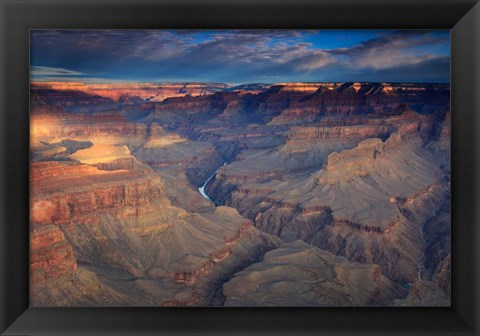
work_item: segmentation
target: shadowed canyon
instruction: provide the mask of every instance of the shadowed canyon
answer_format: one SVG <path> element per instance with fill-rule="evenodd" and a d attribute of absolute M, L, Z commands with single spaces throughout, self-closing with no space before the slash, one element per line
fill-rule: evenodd
<path fill-rule="evenodd" d="M 228 85 L 215 83 L 129 84 L 94 84 L 33 81 L 30 92 L 30 298 L 32 306 L 450 306 L 450 88 L 448 84 L 367 83 L 293 83 Z"/>

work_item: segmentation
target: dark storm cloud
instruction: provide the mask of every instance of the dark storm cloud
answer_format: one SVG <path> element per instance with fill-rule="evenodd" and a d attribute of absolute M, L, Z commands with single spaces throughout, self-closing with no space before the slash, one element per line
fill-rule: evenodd
<path fill-rule="evenodd" d="M 382 75 L 395 74 L 407 81 L 417 82 L 435 78 L 439 81 L 449 81 L 448 51 L 448 33 L 440 33 L 433 31 L 406 31 L 388 32 L 367 31 L 362 34 L 367 38 L 352 45 L 346 45 L 341 38 L 328 31 L 272 30 L 223 30 L 209 31 L 187 30 L 170 31 L 164 30 L 44 30 L 32 32 L 31 58 L 33 79 L 56 76 L 68 81 L 67 75 L 93 78 L 109 80 L 166 81 L 220 81 L 230 83 L 292 81 L 341 81 L 340 75 L 355 74 L 358 81 L 380 80 Z M 410 74 L 401 73 L 406 69 L 418 69 Z M 425 76 L 422 65 L 433 75 Z M 324 48 L 327 43 L 336 48 Z M 345 38 L 350 33 L 345 30 Z"/>

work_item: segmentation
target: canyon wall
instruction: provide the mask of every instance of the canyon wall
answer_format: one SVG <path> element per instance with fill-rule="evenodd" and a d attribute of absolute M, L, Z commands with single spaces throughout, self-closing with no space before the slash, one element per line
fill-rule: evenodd
<path fill-rule="evenodd" d="M 448 305 L 450 292 L 450 117 L 448 84 L 351 83 L 284 83 L 231 86 L 207 83 L 131 84 L 34 83 L 31 87 L 30 205 L 31 255 L 31 302 L 33 306 L 82 305 L 182 306 L 193 305 L 267 306 L 275 305 L 334 306 Z M 208 200 L 197 188 L 204 187 Z"/>

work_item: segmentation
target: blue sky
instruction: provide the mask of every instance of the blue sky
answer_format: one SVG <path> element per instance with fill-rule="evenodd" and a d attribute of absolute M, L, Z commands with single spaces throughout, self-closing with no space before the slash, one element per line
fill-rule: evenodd
<path fill-rule="evenodd" d="M 232 84 L 252 83 L 301 82 L 361 81 L 398 82 L 450 82 L 450 36 L 448 30 L 212 30 L 32 30 L 31 35 L 31 80 L 36 81 L 77 81 L 90 83 L 133 82 L 217 82 Z"/>

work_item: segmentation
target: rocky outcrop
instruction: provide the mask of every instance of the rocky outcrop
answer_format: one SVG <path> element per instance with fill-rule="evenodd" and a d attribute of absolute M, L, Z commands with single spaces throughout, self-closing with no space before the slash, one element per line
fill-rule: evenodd
<path fill-rule="evenodd" d="M 128 122 L 124 118 L 117 114 L 108 113 L 89 115 L 68 113 L 61 108 L 54 106 L 41 105 L 32 108 L 30 119 L 31 130 L 30 137 L 33 151 L 40 143 L 57 143 L 66 140 L 86 141 L 101 144 L 118 144 L 127 145 L 133 148 L 138 147 L 146 141 L 148 128 L 147 125 Z"/>
<path fill-rule="evenodd" d="M 33 224 L 66 224 L 73 220 L 80 218 L 90 213 L 107 209 L 111 209 L 118 216 L 145 211 L 150 204 L 158 202 L 168 205 L 168 201 L 164 196 L 164 187 L 159 178 L 140 170 L 135 171 L 117 170 L 108 171 L 87 165 L 71 163 L 47 162 L 31 164 L 31 206 L 30 219 Z"/>
<path fill-rule="evenodd" d="M 438 286 L 431 282 L 425 281 L 417 281 L 410 287 L 408 295 L 405 299 L 401 299 L 395 300 L 394 305 L 397 306 L 406 306 L 410 307 L 414 306 L 421 307 L 446 307 L 450 306 L 450 299 Z"/>
<path fill-rule="evenodd" d="M 218 91 L 228 90 L 229 86 L 221 83 L 168 83 L 156 84 L 148 83 L 134 84 L 130 83 L 126 84 L 89 84 L 70 82 L 35 82 L 30 85 L 35 92 L 39 92 L 42 90 L 49 90 L 62 92 L 84 92 L 88 94 L 101 96 L 122 103 L 122 98 L 127 95 L 140 97 L 144 101 L 161 101 L 170 97 L 176 97 L 195 96 L 212 94 Z M 57 102 L 55 99 L 53 102 Z"/>
<path fill-rule="evenodd" d="M 211 271 L 214 265 L 226 259 L 231 253 L 231 246 L 237 243 L 243 236 L 245 231 L 253 228 L 253 224 L 250 222 L 245 222 L 239 228 L 234 236 L 230 238 L 225 242 L 225 246 L 218 250 L 211 252 L 207 262 L 203 264 L 198 268 L 192 271 L 186 271 L 174 273 L 173 278 L 175 283 L 184 283 L 188 285 L 192 285 L 196 283 L 198 279 Z"/>
<path fill-rule="evenodd" d="M 59 227 L 54 225 L 47 225 L 43 226 L 33 225 L 30 232 L 30 306 L 62 306 L 95 305 L 104 306 L 115 302 L 119 304 L 132 304 L 132 301 L 102 284 L 94 273 L 78 266 L 74 252 L 72 247 Z"/>
<path fill-rule="evenodd" d="M 161 124 L 165 124 L 174 123 L 178 120 L 191 123 L 202 123 L 212 119 L 223 112 L 227 105 L 227 101 L 222 93 L 214 93 L 216 94 L 205 96 L 199 96 L 195 97 L 191 96 L 185 97 L 174 97 L 166 99 L 157 105 L 153 119 Z M 169 118 L 169 114 L 173 114 L 174 118 Z"/>
<path fill-rule="evenodd" d="M 438 212 L 432 218 L 427 221 L 423 227 L 423 236 L 426 244 L 424 256 L 424 264 L 421 274 L 421 278 L 425 280 L 429 280 L 433 282 L 443 289 L 446 294 L 451 295 L 451 255 L 450 251 L 451 241 L 451 223 L 449 201 L 450 195 L 447 193 L 442 206 Z"/>
<path fill-rule="evenodd" d="M 39 88 L 35 89 L 35 93 L 45 104 L 58 106 L 71 111 L 80 112 L 107 111 L 115 107 L 114 101 L 108 98 L 95 94 L 89 94 L 83 91 L 77 90 L 56 90 Z"/>
<path fill-rule="evenodd" d="M 449 85 L 397 85 L 381 83 L 326 83 L 317 85 L 318 89 L 313 93 L 293 102 L 271 121 L 272 124 L 303 123 L 318 121 L 322 115 L 330 115 L 341 114 L 346 115 L 372 113 L 380 113 L 395 114 L 405 104 L 410 105 L 415 111 L 423 113 L 432 113 L 437 112 L 449 103 Z M 280 87 L 280 92 L 288 89 L 289 85 Z M 307 88 L 315 88 L 313 84 Z"/>
<path fill-rule="evenodd" d="M 201 185 L 224 161 L 224 159 L 217 151 L 214 146 L 206 142 L 192 141 L 174 134 L 165 132 L 158 124 L 154 123 L 149 127 L 149 137 L 147 142 L 140 148 L 135 153 L 136 158 L 146 165 L 157 171 L 168 170 L 174 169 L 183 171 L 191 183 L 197 187 Z"/>
<path fill-rule="evenodd" d="M 406 291 L 383 276 L 380 269 L 377 265 L 369 265 L 350 262 L 344 258 L 338 257 L 303 242 L 293 242 L 265 254 L 262 261 L 249 267 L 238 273 L 228 282 L 224 286 L 224 291 L 227 306 L 379 306 L 391 304 L 393 298 L 406 296 Z"/>
<path fill-rule="evenodd" d="M 67 274 L 73 274 L 78 267 L 76 261 L 71 245 L 67 242 L 63 233 L 57 226 L 51 225 L 47 225 L 39 227 L 34 227 L 30 236 L 30 279 L 32 286 L 40 283 L 44 283 L 49 279 L 62 277 Z"/>
<path fill-rule="evenodd" d="M 161 305 L 174 302 L 181 305 L 208 305 L 218 285 L 246 263 L 253 262 L 266 250 L 275 246 L 274 241 L 254 228 L 251 222 L 242 217 L 233 209 L 220 207 L 206 213 L 194 214 L 170 205 L 170 201 L 166 198 L 163 184 L 158 175 L 148 169 L 102 171 L 92 165 L 69 162 L 37 162 L 32 164 L 32 203 L 31 207 L 32 239 L 32 296 L 34 305 L 80 305 L 84 303 L 106 305 L 133 304 L 141 302 L 148 305 Z M 142 294 L 125 285 L 124 278 L 135 281 L 138 289 Z M 60 296 L 76 291 L 82 292 L 64 298 Z M 78 271 L 76 260 L 86 266 Z"/>
<path fill-rule="evenodd" d="M 383 143 L 380 139 L 370 139 L 362 141 L 355 148 L 330 154 L 321 170 L 306 173 L 287 171 L 276 165 L 272 173 L 259 174 L 253 165 L 242 165 L 242 161 L 221 169 L 206 191 L 213 199 L 238 209 L 240 213 L 253 220 L 256 226 L 287 241 L 302 239 L 311 244 L 359 262 L 380 264 L 385 275 L 400 282 L 411 282 L 416 279 L 425 245 L 422 237 L 422 226 L 440 207 L 448 189 L 442 186 L 443 172 L 435 157 L 424 146 L 419 134 L 395 133 Z M 239 170 L 235 165 L 244 167 L 241 177 L 234 173 Z M 262 165 L 256 155 L 257 165 Z M 263 161 L 263 168 L 269 166 Z M 248 168 L 255 169 L 249 173 Z"/>

